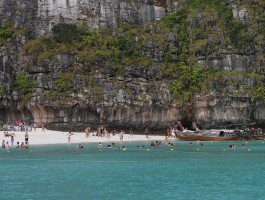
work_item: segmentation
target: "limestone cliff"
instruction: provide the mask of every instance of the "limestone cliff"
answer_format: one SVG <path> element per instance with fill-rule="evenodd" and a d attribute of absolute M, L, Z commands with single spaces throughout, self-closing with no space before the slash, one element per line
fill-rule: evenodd
<path fill-rule="evenodd" d="M 256 121 L 258 126 L 263 126 L 265 118 L 264 91 L 264 41 L 263 18 L 264 4 L 257 2 L 252 4 L 229 1 L 196 4 L 191 1 L 171 0 L 157 1 L 153 0 L 0 0 L 0 46 L 0 119 L 5 122 L 13 122 L 17 118 L 28 123 L 47 123 L 50 128 L 82 128 L 89 123 L 94 125 L 103 123 L 109 126 L 119 126 L 143 128 L 147 125 L 155 129 L 164 129 L 170 121 L 180 120 L 188 122 L 195 121 L 205 128 L 219 126 L 232 123 L 246 123 Z M 194 67 L 200 69 L 213 69 L 215 75 L 200 71 L 205 79 L 195 77 Z M 185 75 L 184 70 L 192 69 L 189 76 Z M 183 63 L 190 67 L 183 69 Z M 255 27 L 257 32 L 252 32 Z"/>

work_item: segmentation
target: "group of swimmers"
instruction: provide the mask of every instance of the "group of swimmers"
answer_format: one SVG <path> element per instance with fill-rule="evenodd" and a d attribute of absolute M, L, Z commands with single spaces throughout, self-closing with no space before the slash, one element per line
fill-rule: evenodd
<path fill-rule="evenodd" d="M 103 146 L 101 142 L 99 142 L 98 144 L 98 148 L 101 152 L 102 150 Z M 107 148 L 111 148 L 115 146 L 115 145 L 114 141 L 113 143 L 107 145 Z M 124 146 L 123 146 L 119 148 L 123 151 L 126 151 L 128 149 Z"/>
<path fill-rule="evenodd" d="M 20 142 L 17 142 L 17 143 L 16 147 L 19 148 L 28 148 L 29 146 L 29 136 L 27 131 L 26 130 L 25 137 L 25 142 L 21 142 L 21 145 Z M 7 149 L 5 150 L 9 151 L 10 145 L 8 141 L 3 140 L 2 143 L 2 149 Z M 10 133 L 11 141 L 11 146 L 14 146 L 14 139 L 15 135 L 13 132 L 11 135 Z"/>
<path fill-rule="evenodd" d="M 4 140 L 2 142 L 2 148 L 5 149 L 9 150 L 9 142 Z"/>
<path fill-rule="evenodd" d="M 79 152 L 81 150 L 85 147 L 81 144 L 78 144 L 76 148 Z M 98 148 L 101 152 L 103 148 L 103 146 L 102 142 L 99 142 L 98 144 Z M 115 146 L 115 145 L 114 141 L 113 143 L 107 145 L 107 148 L 111 148 Z M 127 149 L 127 147 L 123 146 L 121 147 L 119 147 L 122 151 L 126 151 Z"/>
<path fill-rule="evenodd" d="M 150 143 L 150 147 L 158 147 L 162 145 L 169 146 L 167 147 L 179 146 L 179 143 L 174 144 L 170 142 L 164 141 L 166 142 L 158 141 L 151 141 Z M 116 145 L 115 144 L 113 141 L 111 144 L 107 144 L 106 148 L 112 148 Z M 97 148 L 98 146 L 98 148 L 101 152 L 103 148 L 103 146 L 102 142 L 99 142 Z M 84 148 L 82 144 L 78 144 L 76 148 L 78 150 L 80 150 Z M 127 149 L 127 147 L 125 146 L 124 146 L 117 147 L 123 151 L 126 151 Z M 137 150 L 139 148 L 145 148 L 148 146 L 144 145 L 138 145 L 136 146 Z M 189 146 L 193 146 L 192 145 L 191 141 L 189 144 L 188 142 Z M 204 144 L 200 143 L 198 144 L 202 145 Z"/>
<path fill-rule="evenodd" d="M 232 148 L 234 148 L 232 149 L 236 148 L 236 145 L 235 144 L 232 144 L 227 147 Z M 245 144 L 242 144 L 241 147 L 244 148 L 245 148 Z"/>
<path fill-rule="evenodd" d="M 26 140 L 25 144 L 24 142 L 21 142 L 21 145 L 18 141 L 16 147 L 17 148 L 28 148 L 29 146 L 28 142 Z M 8 152 L 10 148 L 10 145 L 8 141 L 3 140 L 2 143 L 2 149 L 6 149 Z"/>
<path fill-rule="evenodd" d="M 17 144 L 17 148 L 29 148 L 29 143 L 27 142 L 23 143 L 25 142 L 21 142 L 21 143 L 20 145 L 18 141 Z"/>

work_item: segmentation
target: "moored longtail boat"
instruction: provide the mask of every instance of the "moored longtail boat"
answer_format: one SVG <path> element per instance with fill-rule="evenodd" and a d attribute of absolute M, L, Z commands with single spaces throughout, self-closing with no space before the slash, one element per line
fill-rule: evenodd
<path fill-rule="evenodd" d="M 221 132 L 219 134 L 210 130 L 207 130 L 207 132 L 202 131 L 200 132 L 193 131 L 187 130 L 188 131 L 183 130 L 185 131 L 178 131 L 177 130 L 176 135 L 179 140 L 194 141 L 200 140 L 201 141 L 221 141 L 236 140 L 240 140 L 241 138 L 241 137 L 229 133 L 229 135 L 225 135 L 227 134 L 222 130 L 218 130 Z M 223 136 L 222 133 L 225 133 Z"/>
<path fill-rule="evenodd" d="M 222 141 L 235 140 L 239 140 L 242 138 L 236 134 L 234 130 L 213 129 L 207 130 L 200 130 L 193 122 L 193 127 L 194 127 L 196 131 L 189 130 L 183 129 L 183 128 L 180 123 L 181 122 L 178 122 L 179 128 L 180 126 L 182 130 L 180 131 L 176 131 L 176 135 L 179 140 L 194 141 L 200 140 L 201 141 Z"/>

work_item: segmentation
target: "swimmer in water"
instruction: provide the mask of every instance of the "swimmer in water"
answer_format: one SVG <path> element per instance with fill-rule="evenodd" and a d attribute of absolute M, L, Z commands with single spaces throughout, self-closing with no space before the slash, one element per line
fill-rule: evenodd
<path fill-rule="evenodd" d="M 126 151 L 128 149 L 124 146 L 120 149 L 122 149 L 122 151 Z"/>
<path fill-rule="evenodd" d="M 82 144 L 78 144 L 76 148 L 78 149 L 76 150 L 80 150 L 84 148 Z"/>

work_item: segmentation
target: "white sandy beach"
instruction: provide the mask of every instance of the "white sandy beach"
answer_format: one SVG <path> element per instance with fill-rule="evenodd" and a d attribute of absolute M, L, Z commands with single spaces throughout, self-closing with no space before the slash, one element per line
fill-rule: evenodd
<path fill-rule="evenodd" d="M 37 128 L 36 132 L 33 130 L 32 132 L 28 132 L 29 136 L 29 145 L 37 145 L 58 144 L 64 144 L 68 143 L 68 132 L 57 131 L 51 130 L 46 130 L 46 128 L 44 133 L 41 128 Z M 97 137 L 94 132 L 91 132 L 90 136 L 87 141 L 85 132 L 72 132 L 74 135 L 71 136 L 71 143 L 76 143 L 97 142 L 120 142 L 119 133 L 114 136 L 110 135 L 110 139 L 102 137 Z M 147 139 L 145 135 L 138 135 L 129 136 L 131 135 L 125 133 L 123 139 L 124 142 L 133 141 L 153 141 L 158 140 L 160 141 L 165 139 L 165 136 L 150 135 L 148 139 Z M 25 132 L 23 131 L 9 131 L 9 133 L 13 133 L 15 134 L 14 141 L 14 146 L 15 146 L 17 142 L 25 142 Z M 0 133 L 1 134 L 0 138 L 2 143 L 3 140 L 7 141 L 11 144 L 11 137 L 4 137 L 4 133 L 2 130 Z"/>

